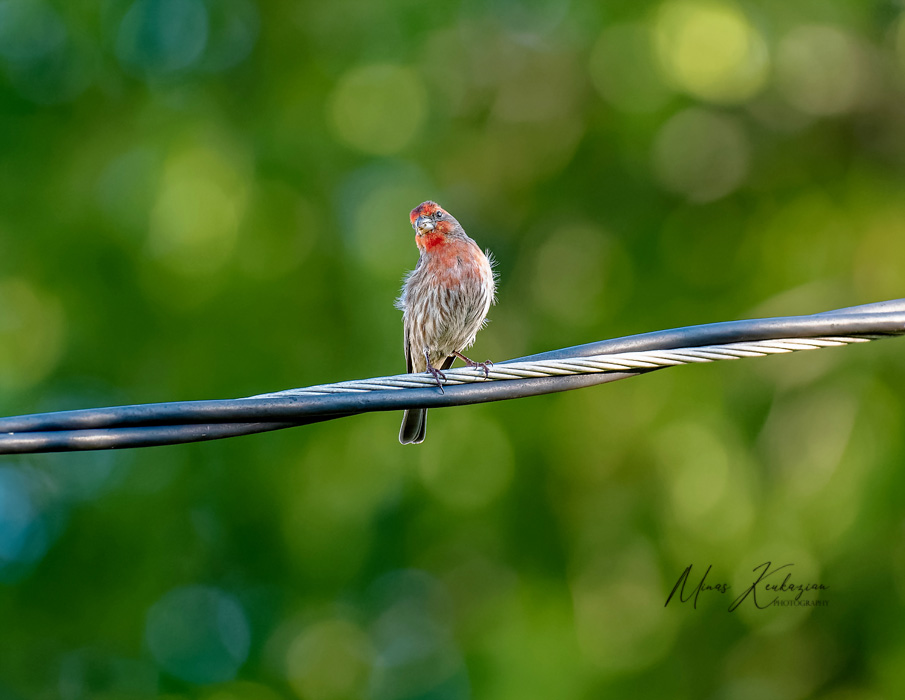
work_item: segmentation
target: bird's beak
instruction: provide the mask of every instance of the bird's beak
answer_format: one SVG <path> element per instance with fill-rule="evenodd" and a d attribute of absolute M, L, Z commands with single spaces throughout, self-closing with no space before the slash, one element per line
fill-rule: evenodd
<path fill-rule="evenodd" d="M 415 222 L 414 227 L 418 235 L 422 235 L 434 229 L 434 223 L 430 217 L 426 216 L 420 216 Z"/>

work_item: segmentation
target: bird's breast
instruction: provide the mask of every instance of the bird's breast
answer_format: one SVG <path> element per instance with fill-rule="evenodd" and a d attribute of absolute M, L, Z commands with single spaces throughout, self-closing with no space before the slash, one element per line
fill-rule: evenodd
<path fill-rule="evenodd" d="M 444 245 L 435 247 L 427 257 L 426 264 L 430 275 L 441 285 L 451 288 L 476 282 L 483 283 L 486 278 L 492 279 L 492 272 L 487 258 L 473 241 L 447 241 Z"/>

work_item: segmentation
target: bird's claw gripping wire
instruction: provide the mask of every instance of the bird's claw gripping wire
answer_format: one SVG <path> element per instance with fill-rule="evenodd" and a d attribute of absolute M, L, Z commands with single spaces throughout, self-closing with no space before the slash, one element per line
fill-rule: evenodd
<path fill-rule="evenodd" d="M 466 357 L 459 352 L 455 352 L 454 355 L 464 362 L 465 362 L 468 367 L 475 368 L 479 368 L 483 371 L 485 379 L 489 379 L 489 367 L 494 365 L 493 361 L 488 360 L 484 362 L 476 362 Z"/>
<path fill-rule="evenodd" d="M 428 352 L 425 352 L 426 365 L 427 367 L 426 371 L 431 374 L 437 383 L 437 385 L 441 392 L 441 394 L 445 394 L 441 379 L 445 382 L 446 378 L 444 373 L 431 365 Z"/>
<path fill-rule="evenodd" d="M 441 380 L 445 381 L 446 379 L 445 375 L 439 370 L 431 366 L 428 366 L 427 371 L 433 376 L 437 383 L 438 388 L 440 389 L 441 393 L 445 394 L 445 392 Z"/>

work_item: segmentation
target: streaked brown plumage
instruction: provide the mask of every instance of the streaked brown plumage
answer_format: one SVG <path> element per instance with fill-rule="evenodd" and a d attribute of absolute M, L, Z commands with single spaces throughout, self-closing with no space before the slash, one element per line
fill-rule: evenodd
<path fill-rule="evenodd" d="M 460 354 L 474 343 L 477 332 L 485 325 L 487 312 L 495 300 L 495 278 L 491 260 L 464 231 L 458 221 L 434 202 L 428 200 L 412 210 L 410 216 L 420 254 L 417 266 L 407 275 L 396 307 L 403 311 L 405 356 L 408 373 L 430 371 L 436 378 L 441 389 L 442 370 L 448 369 L 458 356 L 471 366 L 486 369 L 486 364 L 472 362 Z M 426 426 L 426 409 L 412 409 L 404 413 L 399 439 L 402 444 L 423 442 Z"/>

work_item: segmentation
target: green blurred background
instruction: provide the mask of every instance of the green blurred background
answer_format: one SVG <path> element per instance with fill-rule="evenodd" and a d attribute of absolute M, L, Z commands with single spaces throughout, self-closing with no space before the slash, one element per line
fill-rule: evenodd
<path fill-rule="evenodd" d="M 291 2 L 287 0 L 0 0 L 0 410 L 3 415 L 114 404 L 229 397 L 402 371 L 401 318 L 392 301 L 417 256 L 407 212 L 428 197 L 448 208 L 499 261 L 499 303 L 471 355 L 495 360 L 648 330 L 756 316 L 799 314 L 905 296 L 905 14 L 893 1 L 559 0 Z M 432 411 L 425 445 L 398 445 L 399 413 L 373 414 L 283 432 L 204 444 L 117 452 L 6 458 L 0 464 L 0 698 L 258 700 L 667 697 L 865 700 L 905 696 L 905 487 L 903 340 L 671 371 L 593 389 L 506 403 Z M 796 581 L 824 583 L 827 608 L 726 609 L 734 595 L 702 594 L 697 607 L 663 603 L 685 566 L 741 591 L 766 560 L 793 564 Z"/>

